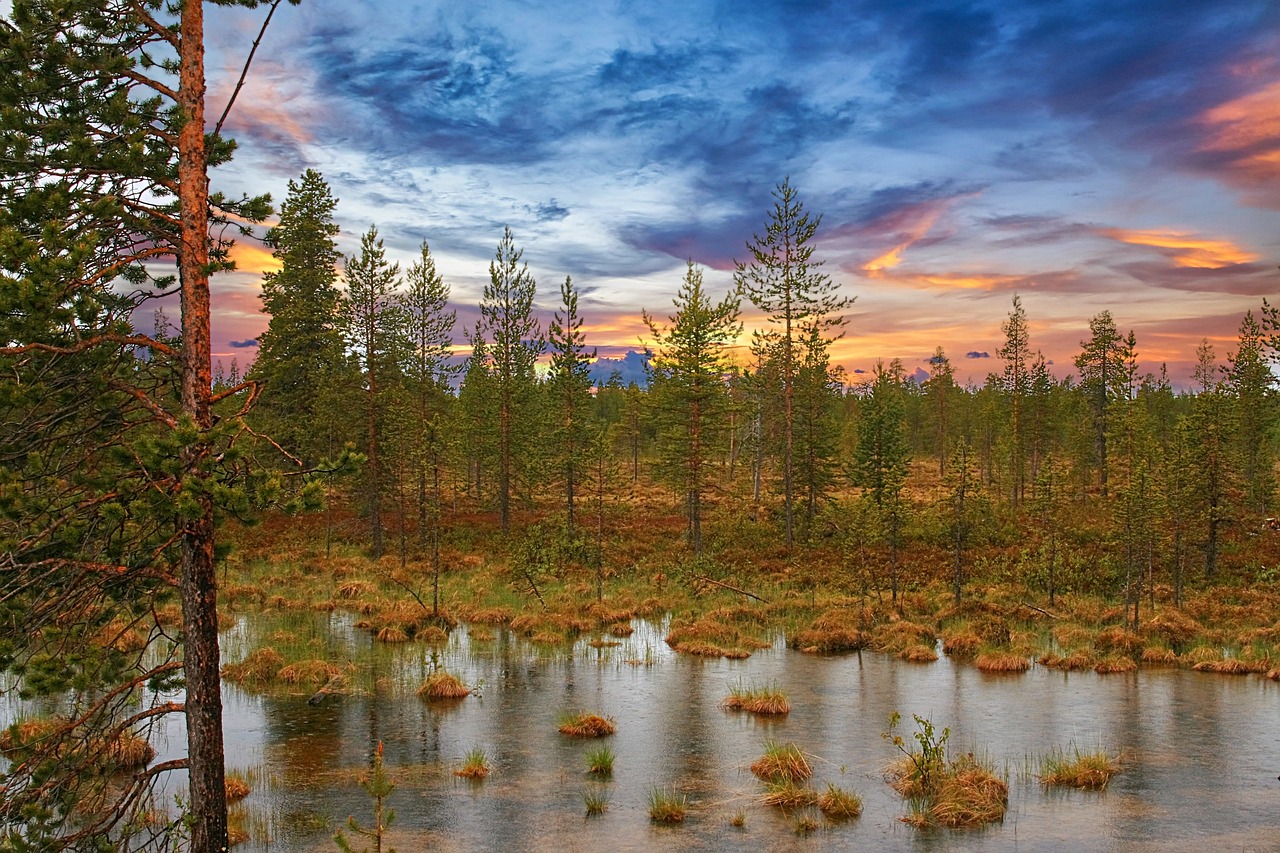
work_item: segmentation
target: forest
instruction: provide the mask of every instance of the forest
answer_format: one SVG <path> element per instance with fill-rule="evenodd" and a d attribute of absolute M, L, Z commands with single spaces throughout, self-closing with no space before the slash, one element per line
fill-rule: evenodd
<path fill-rule="evenodd" d="M 756 235 L 745 235 L 732 289 L 712 294 L 692 259 L 666 305 L 646 308 L 646 381 L 599 375 L 573 277 L 538 287 L 510 228 L 498 237 L 475 326 L 460 328 L 447 277 L 426 244 L 407 270 L 391 262 L 374 226 L 349 258 L 338 253 L 338 205 L 324 176 L 311 169 L 289 183 L 273 224 L 258 229 L 280 266 L 260 283 L 266 328 L 251 366 L 212 364 L 209 276 L 229 268 L 231 242 L 271 216 L 271 199 L 210 194 L 207 171 L 231 158 L 234 145 L 204 113 L 199 4 L 19 3 L 0 32 L 0 226 L 0 657 L 8 696 L 59 710 L 13 723 L 4 734 L 0 850 L 123 849 L 181 836 L 193 851 L 224 849 L 229 833 L 220 696 L 224 679 L 250 690 L 290 689 L 319 697 L 352 689 L 353 676 L 334 661 L 261 647 L 231 661 L 219 655 L 219 631 L 246 613 L 350 610 L 375 643 L 443 643 L 460 623 L 500 628 L 550 648 L 629 635 L 632 619 L 670 618 L 665 642 L 682 655 L 743 660 L 781 635 L 799 652 L 832 654 L 870 649 L 925 663 L 944 655 L 988 672 L 1023 672 L 1034 666 L 1113 673 L 1160 665 L 1280 679 L 1280 527 L 1274 519 L 1280 313 L 1264 299 L 1224 353 L 1203 341 L 1192 377 L 1138 371 L 1141 342 L 1107 309 L 1083 324 L 1072 373 L 1056 377 L 1030 335 L 1034 320 L 1013 294 L 994 371 L 980 384 L 959 384 L 950 354 L 937 349 L 921 382 L 894 359 L 856 383 L 830 357 L 856 295 L 827 274 L 815 250 L 822 219 L 783 178 Z M 187 755 L 158 763 L 142 732 L 166 714 L 186 719 Z M 189 780 L 182 814 L 156 819 L 152 787 L 175 770 Z M 154 300 L 177 292 L 182 300 L 177 327 L 160 315 L 147 335 Z M 928 727 L 916 739 L 937 758 L 941 743 Z M 744 310 L 765 318 L 748 330 Z M 544 328 L 538 306 L 555 305 Z"/>

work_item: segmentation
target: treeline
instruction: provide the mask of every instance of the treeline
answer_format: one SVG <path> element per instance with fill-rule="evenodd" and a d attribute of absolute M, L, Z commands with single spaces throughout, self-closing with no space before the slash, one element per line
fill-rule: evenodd
<path fill-rule="evenodd" d="M 631 484 L 665 482 L 683 506 L 689 547 L 699 553 L 707 500 L 736 502 L 744 516 L 774 525 L 787 548 L 830 534 L 833 501 L 885 555 L 892 592 L 899 592 L 898 550 L 929 525 L 954 554 L 957 597 L 967 546 L 993 512 L 1008 520 L 1018 538 L 1044 547 L 1050 596 L 1059 555 L 1053 538 L 1066 510 L 1109 533 L 1109 557 L 1131 591 L 1160 569 L 1179 592 L 1190 568 L 1214 578 L 1226 526 L 1266 518 L 1274 501 L 1276 311 L 1267 304 L 1245 315 L 1224 367 L 1207 340 L 1199 346 L 1191 391 L 1177 391 L 1168 374 L 1138 371 L 1138 341 L 1103 310 L 1084 327 L 1074 375 L 1057 380 L 1029 337 L 1027 313 L 1016 295 L 1003 327 L 1002 370 L 979 385 L 959 385 L 950 358 L 940 347 L 931 358 L 928 378 L 918 383 L 898 361 L 877 365 L 870 382 L 850 385 L 828 355 L 850 305 L 811 254 L 820 218 L 810 214 L 785 180 L 727 295 L 708 294 L 699 268 L 690 261 L 667 316 L 644 315 L 651 351 L 648 384 L 624 383 L 619 373 L 596 387 L 587 373 L 593 359 L 571 277 L 561 282 L 556 316 L 544 331 L 534 314 L 535 283 L 509 229 L 498 243 L 474 328 L 459 328 L 446 285 L 426 244 L 408 271 L 388 263 L 374 228 L 339 272 L 333 197 L 321 176 L 310 170 L 290 185 L 279 223 L 267 236 L 281 269 L 264 277 L 262 309 L 272 317 L 250 376 L 264 386 L 250 422 L 286 449 L 299 469 L 326 468 L 350 444 L 366 458 L 350 482 L 369 520 L 371 550 L 383 554 L 394 527 L 402 554 L 437 553 L 443 507 L 464 499 L 497 509 L 504 530 L 510 530 L 513 507 L 555 509 L 572 535 L 583 511 Z M 742 331 L 740 308 L 745 298 L 768 319 L 752 338 L 749 363 L 734 363 L 728 352 Z M 450 357 L 456 342 L 471 346 L 465 361 Z M 534 367 L 545 354 L 551 357 L 544 375 Z"/>

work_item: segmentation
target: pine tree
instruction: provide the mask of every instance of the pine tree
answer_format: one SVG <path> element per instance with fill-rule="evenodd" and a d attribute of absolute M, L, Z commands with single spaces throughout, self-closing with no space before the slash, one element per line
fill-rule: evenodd
<path fill-rule="evenodd" d="M 910 455 L 904 425 L 901 380 L 892 368 L 886 368 L 882 362 L 876 364 L 874 381 L 860 408 L 858 435 L 852 470 L 854 484 L 866 489 L 874 505 L 883 535 L 889 546 L 891 594 L 896 605 L 899 592 L 898 551 L 907 508 L 904 504 L 902 492 L 906 477 Z"/>
<path fill-rule="evenodd" d="M 1229 355 L 1226 371 L 1226 384 L 1235 405 L 1234 422 L 1236 428 L 1235 455 L 1240 461 L 1246 504 L 1257 514 L 1266 515 L 1272 502 L 1275 488 L 1273 438 L 1275 420 L 1274 377 L 1266 360 L 1265 340 L 1262 328 L 1249 310 L 1242 321 L 1239 333 L 1237 350 Z"/>
<path fill-rule="evenodd" d="M 1009 404 L 1009 440 L 1012 500 L 1016 506 L 1024 496 L 1026 474 L 1026 435 L 1025 402 L 1030 389 L 1030 372 L 1032 355 L 1030 350 L 1027 317 L 1019 296 L 1014 294 L 1011 312 L 1002 327 L 1006 342 L 998 351 L 998 356 L 1006 362 L 1000 386 Z"/>
<path fill-rule="evenodd" d="M 85 705 L 45 746 L 85 738 L 87 726 L 119 734 L 130 721 L 186 709 L 188 756 L 135 776 L 103 800 L 104 809 L 86 808 L 94 799 L 75 801 L 77 786 L 96 771 L 72 761 L 9 766 L 0 819 L 18 841 L 43 849 L 111 846 L 114 828 L 157 773 L 186 766 L 190 793 L 191 850 L 205 853 L 226 848 L 215 564 L 216 511 L 244 511 L 242 458 L 229 440 L 250 400 L 215 427 L 210 345 L 210 273 L 227 266 L 227 243 L 209 239 L 210 222 L 259 221 L 268 213 L 267 198 L 231 200 L 209 192 L 208 169 L 228 160 L 233 146 L 205 125 L 204 4 L 16 1 L 0 28 L 0 255 L 0 359 L 4 360 L 1 397 L 29 432 L 4 443 L 5 481 L 40 499 L 9 504 L 0 537 L 5 573 L 0 599 L 16 616 L 0 641 L 0 658 L 32 692 L 57 691 L 74 682 Z M 137 657 L 125 662 L 92 642 L 94 621 L 115 607 L 122 618 L 139 618 L 157 596 L 176 586 L 183 607 L 181 662 Z M 129 316 L 141 300 L 164 290 L 181 295 L 181 330 L 177 340 L 161 340 L 134 329 Z M 165 687 L 180 669 L 185 679 L 185 702 L 130 710 L 115 702 L 146 681 Z M 152 277 L 155 265 L 175 258 L 178 276 Z M 218 392 L 227 400 L 250 391 L 247 385 Z"/>
<path fill-rule="evenodd" d="M 1105 497 L 1108 492 L 1108 459 L 1107 440 L 1111 402 L 1126 397 L 1125 372 L 1124 368 L 1125 354 L 1124 342 L 1109 311 L 1102 311 L 1090 320 L 1090 340 L 1081 342 L 1082 351 L 1074 363 L 1080 372 L 1080 388 L 1088 401 L 1093 415 L 1095 464 L 1098 468 L 1100 493 Z"/>
<path fill-rule="evenodd" d="M 811 359 L 818 358 L 838 335 L 832 333 L 844 324 L 842 313 L 854 302 L 852 298 L 838 296 L 836 284 L 820 269 L 822 262 L 813 260 L 813 240 L 822 217 L 811 218 L 787 178 L 772 192 L 775 202 L 763 235 L 754 235 L 747 245 L 752 261 L 736 264 L 735 280 L 740 292 L 768 316 L 772 328 L 762 333 L 778 366 L 777 374 L 781 401 L 781 443 L 778 451 L 781 458 L 786 545 L 792 547 L 794 535 L 795 397 L 797 381 L 804 367 L 806 346 L 811 343 L 818 348 Z M 827 376 L 812 375 L 810 379 L 822 388 L 829 384 Z M 811 458 L 822 442 L 803 452 Z"/>
<path fill-rule="evenodd" d="M 930 403 L 933 426 L 933 447 L 938 460 L 939 475 L 944 476 L 946 472 L 946 461 L 950 451 L 950 436 L 949 429 L 952 412 L 953 400 L 959 390 L 954 378 L 954 369 L 940 345 L 929 360 L 930 368 L 930 377 L 925 382 L 925 391 Z"/>
<path fill-rule="evenodd" d="M 337 203 L 319 172 L 308 169 L 297 182 L 290 180 L 279 223 L 268 231 L 264 242 L 271 247 L 281 269 L 264 274 L 261 293 L 262 311 L 271 317 L 250 376 L 262 382 L 264 391 L 254 417 L 276 440 L 311 464 L 321 455 L 333 456 L 336 449 L 330 439 L 316 429 L 320 401 L 345 379 L 340 373 L 346 365 L 339 307 L 342 292 L 336 287 L 340 257 L 334 238 L 340 231 L 332 216 Z"/>
<path fill-rule="evenodd" d="M 404 314 L 396 290 L 400 280 L 399 266 L 386 262 L 384 245 L 374 226 L 362 236 L 359 255 L 347 261 L 345 272 L 347 291 L 343 304 L 345 312 L 345 330 L 363 375 L 363 387 L 365 426 L 364 446 L 367 460 L 365 471 L 367 502 L 370 519 L 373 556 L 380 556 L 385 549 L 384 530 L 381 512 L 382 496 L 385 485 L 379 428 L 384 416 L 387 387 L 396 375 L 407 348 Z"/>
<path fill-rule="evenodd" d="M 510 228 L 505 228 L 489 270 L 490 280 L 484 289 L 476 335 L 488 335 L 487 353 L 496 406 L 497 485 L 501 523 L 504 533 L 510 531 L 510 505 L 513 483 L 532 449 L 533 412 L 536 381 L 533 364 L 546 347 L 539 325 L 533 314 L 536 283 L 522 259 L 523 251 L 516 248 Z"/>
<path fill-rule="evenodd" d="M 592 426 L 589 416 L 591 380 L 589 374 L 589 362 L 595 358 L 595 351 L 588 352 L 581 328 L 584 322 L 578 312 L 578 292 L 567 276 L 560 290 L 561 306 L 549 328 L 551 362 L 547 382 L 553 401 L 554 428 L 552 432 L 554 464 L 564 483 L 568 533 L 573 536 L 575 521 L 575 496 L 589 462 L 585 451 L 590 444 Z"/>
<path fill-rule="evenodd" d="M 704 291 L 702 271 L 690 261 L 666 326 L 662 326 L 645 311 L 642 316 L 652 335 L 653 352 L 650 392 L 660 424 L 662 472 L 679 490 L 685 502 L 688 542 L 695 554 L 702 553 L 702 499 L 709 477 L 706 469 L 726 426 L 727 390 L 724 376 L 733 370 L 726 351 L 743 329 L 738 321 L 740 300 L 731 293 L 715 304 Z"/>

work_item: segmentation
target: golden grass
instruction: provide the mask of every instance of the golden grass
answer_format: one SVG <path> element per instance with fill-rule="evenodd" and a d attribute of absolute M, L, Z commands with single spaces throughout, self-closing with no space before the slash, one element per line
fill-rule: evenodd
<path fill-rule="evenodd" d="M 944 637 L 943 652 L 951 657 L 962 660 L 967 660 L 975 657 L 982 645 L 982 639 L 974 632 L 966 630 Z"/>
<path fill-rule="evenodd" d="M 1194 669 L 1197 664 L 1222 661 L 1223 655 L 1221 648 L 1214 646 L 1197 646 L 1183 653 L 1179 659 L 1184 665 L 1189 665 Z"/>
<path fill-rule="evenodd" d="M 765 753 L 750 766 L 752 773 L 766 782 L 772 783 L 783 782 L 797 782 L 807 780 L 812 774 L 812 766 L 807 758 L 795 744 L 790 742 L 783 744 L 771 740 L 766 742 Z"/>
<path fill-rule="evenodd" d="M 1175 666 L 1178 662 L 1178 655 L 1171 649 L 1155 646 L 1149 646 L 1143 650 L 1140 662 L 1145 665 L 1158 666 Z"/>
<path fill-rule="evenodd" d="M 1140 654 L 1145 645 L 1144 639 L 1139 635 L 1119 626 L 1110 626 L 1099 631 L 1094 638 L 1094 647 L 1100 651 L 1112 653 L 1118 656 L 1133 658 Z"/>
<path fill-rule="evenodd" d="M 276 675 L 276 679 L 286 684 L 308 686 L 318 688 L 328 683 L 335 677 L 343 674 L 343 668 L 324 660 L 312 659 L 289 664 L 279 670 Z"/>
<path fill-rule="evenodd" d="M 1098 790 L 1104 789 L 1112 778 L 1120 769 L 1119 763 L 1104 752 L 1081 753 L 1077 750 L 1071 758 L 1060 752 L 1055 752 L 1042 759 L 1039 777 L 1042 783 L 1048 786 L 1060 786 Z"/>
<path fill-rule="evenodd" d="M 792 780 L 767 781 L 767 787 L 762 799 L 763 804 L 785 808 L 799 808 L 817 805 L 819 800 L 819 795 L 810 788 L 798 784 Z"/>
<path fill-rule="evenodd" d="M 995 650 L 989 650 L 979 654 L 975 660 L 975 665 L 979 670 L 990 673 L 1021 673 L 1030 669 L 1032 663 L 1026 656 Z"/>
<path fill-rule="evenodd" d="M 1192 666 L 1193 671 L 1233 675 L 1244 675 L 1256 671 L 1251 665 L 1235 658 L 1213 661 L 1203 661 Z"/>
<path fill-rule="evenodd" d="M 558 730 L 563 734 L 571 736 L 588 738 L 608 736 L 614 734 L 616 730 L 616 725 L 613 718 L 590 713 L 580 713 L 562 716 Z"/>
<path fill-rule="evenodd" d="M 491 767 L 484 749 L 478 747 L 469 751 L 465 757 L 462 765 L 453 772 L 455 776 L 476 780 L 487 778 L 490 774 Z"/>
<path fill-rule="evenodd" d="M 954 762 L 943 777 L 938 791 L 932 798 L 929 813 L 932 822 L 951 828 L 979 826 L 1002 820 L 1006 811 L 1008 799 L 1008 785 L 988 768 L 979 764 L 970 757 Z"/>
<path fill-rule="evenodd" d="M 827 790 L 818 797 L 817 805 L 826 817 L 832 820 L 843 820 L 859 817 L 863 806 L 861 799 L 855 794 L 844 790 L 828 782 Z"/>
<path fill-rule="evenodd" d="M 60 726 L 65 725 L 66 721 L 60 718 L 47 718 L 37 717 L 22 720 L 13 724 L 0 732 L 0 752 L 7 756 L 34 745 L 39 741 L 52 733 Z"/>
<path fill-rule="evenodd" d="M 652 821 L 657 823 L 670 824 L 683 822 L 687 811 L 687 799 L 682 793 L 666 788 L 653 787 L 648 794 L 649 814 Z"/>
<path fill-rule="evenodd" d="M 239 663 L 224 665 L 221 673 L 223 678 L 234 683 L 248 685 L 260 685 L 274 680 L 277 674 L 285 664 L 285 659 L 277 650 L 270 646 L 266 646 L 250 653 Z"/>
<path fill-rule="evenodd" d="M 936 639 L 935 633 L 932 628 L 905 620 L 900 620 L 876 625 L 871 634 L 871 645 L 875 650 L 890 653 L 900 653 L 915 645 L 933 645 Z"/>
<path fill-rule="evenodd" d="M 428 700 L 464 698 L 471 693 L 471 689 L 455 676 L 443 668 L 439 668 L 432 672 L 417 689 L 416 694 L 420 697 Z"/>
<path fill-rule="evenodd" d="M 224 783 L 226 798 L 229 803 L 237 802 L 248 796 L 253 790 L 244 775 L 235 771 L 228 771 L 225 777 Z"/>
<path fill-rule="evenodd" d="M 408 634 L 398 626 L 393 625 L 381 628 L 374 636 L 378 641 L 386 643 L 400 643 L 407 642 L 410 638 Z"/>
<path fill-rule="evenodd" d="M 1065 656 L 1061 656 L 1054 653 L 1045 653 L 1038 658 L 1038 663 L 1047 667 L 1067 671 L 1079 671 L 1093 668 L 1095 661 L 1089 652 L 1082 650 L 1076 650 Z"/>
<path fill-rule="evenodd" d="M 104 762 L 120 769 L 130 769 L 143 767 L 155 757 L 156 751 L 145 738 L 129 732 L 124 732 L 109 744 L 103 756 Z"/>
<path fill-rule="evenodd" d="M 1120 674 L 1136 671 L 1138 667 L 1136 662 L 1129 657 L 1118 655 L 1110 655 L 1096 662 L 1094 666 L 1094 671 L 1099 674 Z"/>
<path fill-rule="evenodd" d="M 449 634 L 444 628 L 432 625 L 422 629 L 417 633 L 415 638 L 431 645 L 441 645 L 448 642 Z"/>
<path fill-rule="evenodd" d="M 932 663 L 939 659 L 934 647 L 922 644 L 917 644 L 911 646 L 899 653 L 901 658 L 910 662 L 923 663 Z"/>
<path fill-rule="evenodd" d="M 761 715 L 784 715 L 790 712 L 790 706 L 785 692 L 776 686 L 747 688 L 740 685 L 731 689 L 730 695 L 721 702 L 723 708 L 731 710 L 742 710 Z"/>

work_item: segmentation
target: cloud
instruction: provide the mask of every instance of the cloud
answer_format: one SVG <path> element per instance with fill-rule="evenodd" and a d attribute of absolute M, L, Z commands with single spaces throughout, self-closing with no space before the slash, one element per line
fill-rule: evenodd
<path fill-rule="evenodd" d="M 260 345 L 258 339 L 254 338 L 242 340 L 232 340 L 228 341 L 228 345 L 233 348 L 239 349 L 252 348 L 256 348 Z"/>
<path fill-rule="evenodd" d="M 535 206 L 526 206 L 526 210 L 534 215 L 538 222 L 550 222 L 561 221 L 570 215 L 569 209 L 560 204 L 553 198 L 546 202 L 540 203 Z"/>
<path fill-rule="evenodd" d="M 990 358 L 989 352 L 983 351 L 968 351 L 965 356 L 968 359 L 985 359 Z"/>
<path fill-rule="evenodd" d="M 1208 238 L 1185 232 L 1173 231 L 1138 231 L 1113 228 L 1098 230 L 1101 235 L 1120 242 L 1164 250 L 1178 267 L 1215 270 L 1256 261 L 1259 256 L 1241 248 L 1227 240 Z"/>
<path fill-rule="evenodd" d="M 648 354 L 634 350 L 628 350 L 618 358 L 600 357 L 589 366 L 589 375 L 594 385 L 601 386 L 608 382 L 616 371 L 623 386 L 634 383 L 641 387 L 646 387 L 648 380 L 647 366 L 649 361 Z"/>

